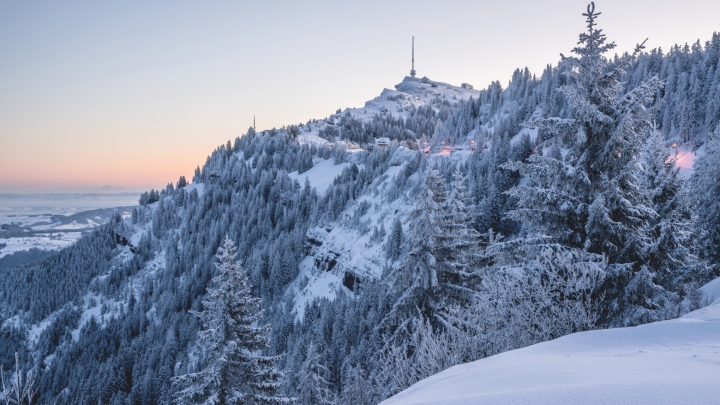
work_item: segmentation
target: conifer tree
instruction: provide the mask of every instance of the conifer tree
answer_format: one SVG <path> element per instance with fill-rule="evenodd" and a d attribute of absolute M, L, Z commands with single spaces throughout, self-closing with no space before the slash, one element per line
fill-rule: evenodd
<path fill-rule="evenodd" d="M 658 216 L 650 224 L 649 232 L 651 240 L 646 253 L 647 262 L 666 286 L 672 286 L 679 282 L 688 281 L 688 270 L 699 271 L 701 266 L 694 253 L 693 244 L 693 212 L 684 181 L 680 174 L 680 168 L 676 166 L 676 160 L 670 158 L 671 152 L 664 144 L 662 135 L 657 129 L 653 128 L 641 156 L 643 171 L 643 183 L 649 191 L 653 206 Z"/>
<path fill-rule="evenodd" d="M 401 223 L 399 218 L 395 218 L 392 229 L 389 235 L 386 249 L 386 253 L 389 260 L 393 261 L 397 260 L 400 256 L 402 251 L 402 245 L 404 241 L 404 236 Z"/>
<path fill-rule="evenodd" d="M 408 247 L 403 266 L 394 273 L 392 277 L 398 288 L 403 293 L 395 303 L 384 322 L 396 325 L 407 324 L 419 315 L 425 318 L 433 318 L 437 316 L 436 310 L 439 300 L 441 285 L 438 273 L 436 254 L 438 240 L 442 232 L 438 220 L 438 214 L 441 206 L 445 204 L 448 194 L 445 187 L 444 179 L 434 167 L 434 162 L 430 162 L 424 180 L 421 184 L 416 208 L 412 215 L 412 220 L 410 236 L 406 242 Z"/>
<path fill-rule="evenodd" d="M 429 320 L 434 327 L 442 327 L 445 323 L 440 313 L 440 308 L 451 302 L 466 302 L 471 296 L 475 276 L 470 268 L 476 258 L 479 236 L 470 226 L 472 219 L 470 213 L 473 207 L 466 205 L 468 197 L 464 184 L 464 177 L 460 171 L 456 172 L 452 195 L 448 193 L 444 179 L 431 161 L 422 184 L 418 203 L 413 218 L 406 256 L 402 267 L 393 274 L 393 281 L 402 293 L 383 323 L 391 322 L 400 327 L 397 331 L 405 331 L 405 326 L 416 325 Z"/>
<path fill-rule="evenodd" d="M 230 404 L 291 404 L 293 400 L 280 395 L 282 374 L 275 369 L 275 363 L 279 360 L 279 356 L 271 357 L 262 356 L 255 353 L 267 348 L 269 343 L 270 326 L 257 326 L 262 316 L 260 308 L 261 299 L 252 297 L 246 274 L 240 263 L 235 260 L 236 248 L 232 240 L 226 237 L 224 244 L 218 250 L 216 267 L 219 274 L 212 279 L 216 287 L 208 289 L 203 302 L 205 309 L 193 312 L 202 321 L 203 329 L 199 334 L 198 341 L 208 360 L 206 367 L 198 372 L 175 377 L 174 383 L 186 387 L 176 394 L 174 403 L 211 405 Z"/>
<path fill-rule="evenodd" d="M 509 217 L 539 230 L 567 247 L 605 255 L 608 260 L 608 276 L 601 292 L 604 296 L 603 322 L 628 324 L 648 321 L 661 312 L 656 309 L 663 306 L 663 297 L 639 296 L 632 298 L 626 288 L 631 285 L 634 291 L 656 291 L 654 286 L 639 287 L 633 279 L 643 266 L 649 242 L 648 225 L 656 216 L 647 191 L 638 177 L 638 159 L 643 141 L 655 111 L 652 106 L 661 83 L 656 76 L 623 93 L 622 77 L 644 47 L 638 44 L 633 54 L 624 55 L 610 66 L 603 54 L 614 48 L 615 43 L 607 43 L 603 31 L 595 28 L 597 15 L 591 2 L 587 11 L 588 32 L 580 34 L 579 46 L 573 49 L 575 57 L 562 57 L 561 66 L 565 71 L 569 81 L 560 89 L 572 111 L 569 118 L 552 117 L 531 119 L 527 126 L 544 128 L 556 137 L 556 141 L 569 149 L 563 162 L 533 153 L 528 163 L 517 162 L 504 165 L 530 178 L 530 184 L 515 187 L 507 193 L 518 200 L 518 208 L 508 213 Z M 643 277 L 635 281 L 655 282 L 652 278 Z"/>
<path fill-rule="evenodd" d="M 441 232 L 438 236 L 438 243 L 436 257 L 441 275 L 440 280 L 449 295 L 445 298 L 461 303 L 467 302 L 470 298 L 477 283 L 477 277 L 473 270 L 479 259 L 480 236 L 475 229 L 471 227 L 474 208 L 470 203 L 468 194 L 466 190 L 464 174 L 459 170 L 455 170 L 453 177 L 452 188 L 446 201 L 439 213 L 439 225 Z"/>
<path fill-rule="evenodd" d="M 326 366 L 320 364 L 320 356 L 314 344 L 310 343 L 307 350 L 307 356 L 300 369 L 299 373 L 300 375 L 297 389 L 300 403 L 303 405 L 329 405 L 334 403 L 334 396 L 330 389 L 330 384 L 325 377 L 329 372 Z"/>
<path fill-rule="evenodd" d="M 720 123 L 714 133 L 709 135 L 705 145 L 705 153 L 697 159 L 694 167 L 695 171 L 692 177 L 692 190 L 697 199 L 696 212 L 698 216 L 697 229 L 700 236 L 701 255 L 717 267 L 720 262 L 720 170 L 717 169 L 720 165 Z"/>
<path fill-rule="evenodd" d="M 363 368 L 358 364 L 357 366 L 348 368 L 344 386 L 339 404 L 344 405 L 369 405 L 373 404 L 373 395 L 372 386 Z"/>
<path fill-rule="evenodd" d="M 131 216 L 131 221 L 133 224 L 137 224 L 138 222 L 138 211 L 136 207 L 134 207 Z"/>

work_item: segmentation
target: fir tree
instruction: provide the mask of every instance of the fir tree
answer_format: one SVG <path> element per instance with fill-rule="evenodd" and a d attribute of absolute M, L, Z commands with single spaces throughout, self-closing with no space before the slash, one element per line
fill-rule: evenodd
<path fill-rule="evenodd" d="M 646 252 L 647 262 L 650 267 L 665 286 L 676 288 L 681 283 L 701 280 L 707 273 L 705 266 L 700 262 L 695 254 L 693 227 L 693 212 L 684 179 L 680 175 L 680 168 L 676 166 L 676 160 L 670 158 L 671 152 L 664 144 L 662 134 L 654 127 L 641 156 L 645 187 L 649 190 L 654 209 L 658 215 L 650 224 L 649 230 L 651 241 Z"/>
<path fill-rule="evenodd" d="M 280 396 L 282 374 L 274 369 L 279 357 L 267 357 L 254 354 L 268 347 L 269 341 L 270 326 L 256 326 L 262 317 L 260 308 L 261 299 L 252 297 L 245 272 L 242 268 L 240 262 L 235 261 L 236 248 L 232 240 L 226 237 L 224 245 L 218 249 L 216 267 L 219 273 L 213 280 L 215 288 L 208 288 L 204 302 L 205 310 L 193 312 L 202 322 L 204 329 L 199 333 L 198 342 L 209 360 L 208 364 L 202 371 L 173 378 L 175 383 L 186 387 L 175 395 L 175 403 L 182 404 L 292 404 L 292 399 Z"/>
<path fill-rule="evenodd" d="M 386 249 L 387 258 L 392 261 L 396 260 L 400 257 L 404 240 L 404 236 L 401 223 L 398 217 L 393 221 L 393 226 L 388 238 Z"/>
<path fill-rule="evenodd" d="M 300 403 L 303 405 L 329 405 L 334 403 L 334 396 L 330 389 L 330 384 L 325 377 L 329 372 L 328 368 L 320 363 L 320 356 L 314 344 L 310 343 L 307 352 L 307 356 L 300 369 L 299 374 L 299 380 L 297 388 Z"/>
<path fill-rule="evenodd" d="M 405 332 L 405 326 L 417 325 L 428 320 L 435 327 L 444 327 L 445 322 L 440 313 L 440 308 L 451 302 L 467 303 L 473 292 L 475 275 L 470 268 L 477 259 L 476 253 L 479 242 L 478 234 L 470 227 L 472 219 L 470 213 L 473 207 L 466 205 L 468 198 L 464 184 L 464 178 L 461 172 L 456 171 L 452 194 L 448 193 L 444 179 L 431 161 L 422 184 L 417 207 L 414 213 L 410 236 L 407 242 L 408 247 L 403 266 L 394 273 L 393 280 L 402 293 L 383 323 L 391 322 L 401 327 L 395 330 Z M 410 322 L 419 318 L 421 322 Z"/>
<path fill-rule="evenodd" d="M 392 278 L 397 285 L 399 291 L 403 292 L 386 318 L 384 323 L 397 326 L 408 324 L 419 315 L 425 318 L 433 318 L 437 316 L 436 310 L 439 303 L 441 285 L 438 273 L 436 256 L 438 239 L 441 235 L 442 231 L 438 222 L 438 212 L 448 199 L 444 181 L 432 161 L 426 172 L 424 180 L 421 184 L 416 208 L 412 215 L 414 220 L 411 226 L 410 236 L 406 242 L 408 252 L 405 257 L 403 266 L 394 273 Z M 403 331 L 402 327 L 397 330 Z"/>
<path fill-rule="evenodd" d="M 472 213 L 475 207 L 470 204 L 468 195 L 466 191 L 464 174 L 459 170 L 454 172 L 451 191 L 439 214 L 439 225 L 441 232 L 438 236 L 438 243 L 436 256 L 441 282 L 447 293 L 446 299 L 458 303 L 465 303 L 469 301 L 477 282 L 477 276 L 473 271 L 479 260 L 480 235 L 471 226 L 473 220 Z"/>
<path fill-rule="evenodd" d="M 138 222 L 138 211 L 136 207 L 134 207 L 131 216 L 131 221 L 133 224 L 137 224 Z"/>
<path fill-rule="evenodd" d="M 641 320 L 633 320 L 636 309 L 644 308 L 653 311 L 662 305 L 650 297 L 640 300 L 628 300 L 624 293 L 645 261 L 644 254 L 650 241 L 647 233 L 648 225 L 656 216 L 647 191 L 638 177 L 638 158 L 646 131 L 650 126 L 654 111 L 651 107 L 661 84 L 656 76 L 623 93 L 621 79 L 643 48 L 639 44 L 632 55 L 625 55 L 610 66 L 603 54 L 616 46 L 607 42 L 602 30 L 596 29 L 594 3 L 590 3 L 587 14 L 588 32 L 580 35 L 579 46 L 572 50 L 578 57 L 562 57 L 561 65 L 568 76 L 568 83 L 560 88 L 573 113 L 568 117 L 533 118 L 527 125 L 544 128 L 569 150 L 563 162 L 535 154 L 531 156 L 528 163 L 515 162 L 504 166 L 529 177 L 529 185 L 515 187 L 507 193 L 518 200 L 518 208 L 508 213 L 511 218 L 534 227 L 567 247 L 604 255 L 609 259 L 608 276 L 602 292 L 605 296 L 602 320 L 609 323 L 637 323 L 651 319 L 643 315 Z"/>
<path fill-rule="evenodd" d="M 692 177 L 692 189 L 697 201 L 696 212 L 698 216 L 697 229 L 700 236 L 701 255 L 716 266 L 720 263 L 720 170 L 717 169 L 720 165 L 720 126 L 719 124 L 714 133 L 708 136 L 705 146 L 705 153 L 697 159 L 694 167 L 695 171 Z"/>
<path fill-rule="evenodd" d="M 367 374 L 359 364 L 357 366 L 348 368 L 344 386 L 339 404 L 342 405 L 370 405 L 374 403 L 372 386 L 367 376 Z"/>

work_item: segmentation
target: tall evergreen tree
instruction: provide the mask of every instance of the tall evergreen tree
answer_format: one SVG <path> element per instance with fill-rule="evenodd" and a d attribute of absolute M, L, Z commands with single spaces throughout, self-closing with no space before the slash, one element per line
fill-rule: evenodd
<path fill-rule="evenodd" d="M 470 203 L 468 194 L 466 190 L 464 174 L 457 169 L 453 175 L 452 189 L 446 201 L 439 213 L 439 225 L 441 232 L 438 236 L 438 243 L 436 257 L 441 276 L 440 281 L 446 290 L 446 300 L 450 300 L 456 303 L 467 303 L 470 299 L 478 281 L 474 268 L 479 260 L 479 255 L 480 236 L 471 225 L 473 220 L 472 215 L 474 208 Z"/>
<path fill-rule="evenodd" d="M 431 162 L 425 174 L 418 197 L 418 203 L 412 216 L 414 220 L 411 226 L 410 236 L 406 242 L 408 252 L 404 260 L 403 266 L 394 272 L 392 279 L 402 293 L 385 320 L 388 324 L 397 326 L 410 324 L 418 315 L 424 318 L 432 319 L 437 316 L 437 307 L 440 302 L 440 291 L 442 287 L 438 272 L 436 256 L 438 239 L 442 233 L 438 219 L 438 214 L 441 206 L 445 204 L 448 194 L 446 190 L 444 179 L 434 167 L 434 162 Z"/>
<path fill-rule="evenodd" d="M 720 165 L 720 126 L 719 124 L 714 133 L 708 136 L 705 146 L 705 153 L 696 160 L 695 171 L 692 178 L 692 189 L 697 202 L 696 212 L 698 216 L 697 229 L 700 236 L 701 250 L 701 255 L 717 267 L 720 262 L 720 170 L 717 169 Z"/>
<path fill-rule="evenodd" d="M 229 404 L 288 404 L 294 402 L 289 398 L 280 396 L 282 374 L 275 369 L 275 364 L 280 357 L 265 357 L 255 353 L 267 349 L 269 342 L 270 326 L 257 326 L 262 316 L 260 308 L 261 299 L 252 297 L 246 274 L 240 263 L 235 261 L 236 248 L 232 240 L 226 237 L 224 244 L 218 250 L 216 267 L 219 274 L 213 278 L 215 288 L 208 288 L 204 301 L 205 310 L 193 312 L 202 322 L 204 329 L 199 333 L 198 342 L 208 360 L 207 366 L 201 371 L 173 378 L 175 383 L 186 387 L 175 395 L 175 403 L 184 404 L 224 405 Z"/>
<path fill-rule="evenodd" d="M 431 162 L 425 174 L 416 209 L 412 216 L 414 220 L 407 243 L 407 252 L 402 267 L 394 272 L 392 278 L 394 283 L 402 293 L 383 323 L 399 326 L 397 330 L 403 333 L 410 327 L 429 320 L 434 327 L 444 327 L 445 322 L 440 313 L 442 308 L 450 303 L 467 302 L 471 297 L 476 276 L 470 268 L 474 263 L 480 238 L 471 226 L 472 220 L 470 213 L 473 207 L 466 204 L 469 200 L 464 184 L 464 177 L 460 171 L 455 172 L 452 194 L 448 192 L 444 178 Z"/>
<path fill-rule="evenodd" d="M 645 187 L 649 190 L 652 203 L 657 215 L 649 225 L 649 235 L 651 239 L 646 252 L 646 259 L 649 266 L 655 273 L 663 285 L 674 288 L 676 284 L 692 280 L 696 281 L 706 273 L 694 252 L 693 243 L 693 212 L 684 181 L 680 174 L 680 168 L 676 166 L 676 160 L 670 158 L 671 152 L 664 144 L 662 134 L 654 127 L 641 155 L 643 171 L 642 177 Z"/>
<path fill-rule="evenodd" d="M 392 261 L 397 260 L 400 256 L 402 251 L 402 247 L 404 240 L 404 236 L 401 223 L 398 217 L 393 221 L 393 226 L 388 238 L 386 249 L 387 258 Z"/>
<path fill-rule="evenodd" d="M 531 226 L 568 247 L 605 255 L 609 262 L 607 279 L 602 290 L 604 296 L 603 321 L 610 323 L 638 323 L 656 319 L 662 306 L 654 297 L 636 291 L 655 291 L 654 286 L 638 287 L 638 282 L 654 284 L 651 277 L 634 278 L 642 270 L 649 241 L 647 233 L 648 225 L 656 216 L 647 191 L 638 177 L 638 159 L 645 134 L 651 124 L 654 98 L 661 84 L 656 76 L 625 92 L 620 80 L 644 47 L 639 44 L 632 55 L 625 55 L 610 65 L 603 54 L 615 47 L 614 43 L 607 43 L 603 31 L 595 28 L 597 15 L 592 2 L 587 11 L 588 32 L 580 34 L 580 46 L 573 49 L 576 57 L 562 57 L 561 65 L 568 78 L 568 83 L 560 88 L 572 111 L 569 118 L 552 117 L 535 118 L 527 124 L 532 127 L 541 127 L 551 132 L 569 150 L 563 162 L 536 154 L 531 156 L 528 163 L 516 162 L 504 166 L 519 171 L 530 179 L 529 185 L 518 185 L 508 192 L 518 200 L 518 208 L 507 214 L 512 218 Z"/>
<path fill-rule="evenodd" d="M 299 374 L 299 380 L 297 389 L 300 403 L 303 405 L 329 405 L 334 403 L 334 396 L 330 389 L 330 383 L 326 380 L 326 376 L 329 372 L 328 368 L 320 363 L 320 356 L 314 344 L 310 343 L 307 352 L 307 356 L 300 369 Z"/>
<path fill-rule="evenodd" d="M 344 405 L 370 405 L 374 403 L 372 386 L 365 372 L 359 364 L 357 366 L 348 368 L 345 384 L 339 404 Z"/>

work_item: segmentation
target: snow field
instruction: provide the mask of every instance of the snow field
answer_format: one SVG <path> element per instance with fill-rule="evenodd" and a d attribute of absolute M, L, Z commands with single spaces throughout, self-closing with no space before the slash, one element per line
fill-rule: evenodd
<path fill-rule="evenodd" d="M 5 248 L 0 249 L 0 258 L 18 251 L 28 250 L 32 248 L 37 248 L 43 250 L 57 250 L 72 245 L 82 236 L 82 232 L 59 232 L 54 236 L 35 236 L 16 238 L 0 239 L 0 243 L 7 244 Z"/>
<path fill-rule="evenodd" d="M 512 404 L 714 404 L 720 403 L 720 299 L 712 304 L 674 320 L 653 323 L 641 326 L 576 333 L 558 339 L 511 351 L 470 363 L 456 366 L 422 381 L 382 403 L 383 405 Z M 708 284 L 706 288 L 720 288 L 720 278 Z"/>
<path fill-rule="evenodd" d="M 333 182 L 336 177 L 341 174 L 344 169 L 351 166 L 353 164 L 348 162 L 337 165 L 334 164 L 334 159 L 331 158 L 326 160 L 318 159 L 318 163 L 314 163 L 313 168 L 301 174 L 296 171 L 289 173 L 289 177 L 293 180 L 297 180 L 303 187 L 306 178 L 308 178 L 312 187 L 316 189 L 319 195 L 324 194 L 327 189 Z"/>

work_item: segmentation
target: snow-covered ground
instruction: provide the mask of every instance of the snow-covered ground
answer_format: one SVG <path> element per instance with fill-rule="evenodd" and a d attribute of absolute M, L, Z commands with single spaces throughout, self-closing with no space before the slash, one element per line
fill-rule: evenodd
<path fill-rule="evenodd" d="M 202 196 L 204 192 L 204 188 L 205 184 L 203 183 L 193 183 L 185 187 L 185 191 L 189 193 L 193 190 L 197 189 L 199 195 Z"/>
<path fill-rule="evenodd" d="M 470 363 L 456 366 L 420 382 L 382 403 L 383 405 L 516 404 L 720 404 L 720 298 L 711 305 L 674 320 L 654 323 L 636 327 L 601 330 L 572 334 L 559 339 L 508 352 Z M 706 291 L 720 288 L 720 278 L 705 286 Z"/>
<path fill-rule="evenodd" d="M 71 245 L 77 241 L 82 236 L 82 232 L 62 232 L 51 236 L 47 235 L 15 238 L 0 238 L 0 243 L 7 245 L 0 250 L 0 258 L 18 251 L 27 250 L 33 248 L 37 248 L 41 250 L 57 250 Z"/>
<path fill-rule="evenodd" d="M 694 171 L 694 166 L 695 160 L 704 152 L 704 146 L 695 152 L 684 145 L 677 147 L 677 153 L 671 154 L 670 158 L 676 159 L 676 166 L 680 168 L 680 172 L 683 177 L 688 178 L 691 176 Z M 671 147 L 672 152 L 675 152 L 675 148 Z"/>
<path fill-rule="evenodd" d="M 319 195 L 323 195 L 327 189 L 333 182 L 336 177 L 341 174 L 344 169 L 352 164 L 347 162 L 337 165 L 333 164 L 335 159 L 331 158 L 326 160 L 320 159 L 316 159 L 312 168 L 306 172 L 300 174 L 296 171 L 289 173 L 289 177 L 293 180 L 298 180 L 301 186 L 303 186 L 306 178 L 309 179 L 311 186 L 315 188 Z"/>

